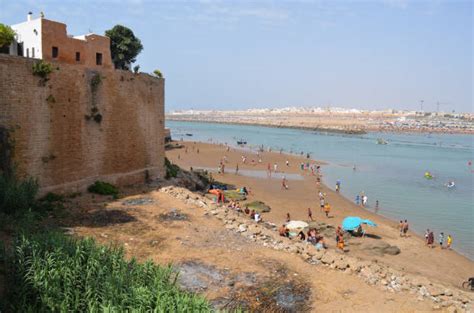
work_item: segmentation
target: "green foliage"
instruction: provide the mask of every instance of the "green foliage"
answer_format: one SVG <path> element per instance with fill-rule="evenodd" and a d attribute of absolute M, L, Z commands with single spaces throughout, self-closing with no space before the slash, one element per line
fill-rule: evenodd
<path fill-rule="evenodd" d="M 95 73 L 92 77 L 90 83 L 92 92 L 96 92 L 98 88 L 102 81 L 102 79 L 99 73 Z"/>
<path fill-rule="evenodd" d="M 165 165 L 166 173 L 165 177 L 166 179 L 175 178 L 180 170 L 179 166 L 176 165 L 171 163 L 168 158 L 165 157 Z"/>
<path fill-rule="evenodd" d="M 180 290 L 176 283 L 178 274 L 169 266 L 165 267 L 155 265 L 151 261 L 141 264 L 134 260 L 128 261 L 124 259 L 124 252 L 122 248 L 99 246 L 91 239 L 72 239 L 60 233 L 49 232 L 30 236 L 21 235 L 17 238 L 11 252 L 5 255 L 7 270 L 7 293 L 4 310 L 15 312 L 211 312 L 210 304 L 202 297 Z"/>
<path fill-rule="evenodd" d="M 18 215 L 26 211 L 39 209 L 35 200 L 38 190 L 38 185 L 36 180 L 30 178 L 23 180 L 18 180 L 14 174 L 2 174 L 0 177 L 0 212 L 11 215 L 12 214 Z"/>
<path fill-rule="evenodd" d="M 53 103 L 57 102 L 56 101 L 55 97 L 53 95 L 49 95 L 46 99 L 47 102 L 52 104 Z"/>
<path fill-rule="evenodd" d="M 112 59 L 117 69 L 127 69 L 128 64 L 135 62 L 138 54 L 142 51 L 143 47 L 140 40 L 134 34 L 132 30 L 124 26 L 120 25 L 116 25 L 111 29 L 106 31 L 105 35 L 110 38 L 111 46 L 111 53 Z"/>
<path fill-rule="evenodd" d="M 39 200 L 42 201 L 53 203 L 56 202 L 60 202 L 64 201 L 64 197 L 65 196 L 61 195 L 51 192 L 48 193 Z"/>
<path fill-rule="evenodd" d="M 10 26 L 0 23 L 0 47 L 7 46 L 11 44 L 15 38 L 16 33 L 15 32 Z"/>
<path fill-rule="evenodd" d="M 114 198 L 118 197 L 119 191 L 117 187 L 109 183 L 101 181 L 96 181 L 96 182 L 88 187 L 88 192 L 103 195 L 109 195 L 114 196 Z"/>
<path fill-rule="evenodd" d="M 140 69 L 140 65 L 137 65 L 133 67 L 133 72 L 136 74 L 138 74 Z"/>
<path fill-rule="evenodd" d="M 152 73 L 156 74 L 154 75 L 160 78 L 163 78 L 163 75 L 161 71 L 157 69 Z"/>
<path fill-rule="evenodd" d="M 44 79 L 47 79 L 48 75 L 53 71 L 53 68 L 51 64 L 43 61 L 44 60 L 40 60 L 40 61 L 34 63 L 32 67 L 33 74 L 40 77 Z"/>

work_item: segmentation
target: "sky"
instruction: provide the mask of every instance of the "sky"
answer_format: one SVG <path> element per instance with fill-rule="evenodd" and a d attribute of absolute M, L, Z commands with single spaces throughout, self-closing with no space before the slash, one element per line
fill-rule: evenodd
<path fill-rule="evenodd" d="M 473 97 L 473 1 L 407 0 L 354 1 L 282 0 L 239 1 L 222 0 L 181 1 L 137 0 L 82 1 L 0 0 L 0 23 L 13 24 L 25 21 L 28 10 L 37 15 L 43 10 L 46 18 L 67 23 L 69 34 L 78 35 L 91 32 L 102 34 L 117 24 L 130 27 L 145 47 L 136 62 L 145 73 L 160 68 L 166 79 L 166 111 L 185 109 L 240 109 L 296 106 L 301 107 L 326 106 L 367 109 L 397 109 L 420 110 L 420 100 L 424 100 L 424 111 L 436 111 L 438 101 L 442 111 L 474 112 Z"/>

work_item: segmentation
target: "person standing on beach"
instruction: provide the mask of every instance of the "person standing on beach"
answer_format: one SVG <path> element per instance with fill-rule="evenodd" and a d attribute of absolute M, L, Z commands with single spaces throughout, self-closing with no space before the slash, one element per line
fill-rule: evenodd
<path fill-rule="evenodd" d="M 286 166 L 289 167 L 289 160 L 286 160 Z"/>
<path fill-rule="evenodd" d="M 403 220 L 400 220 L 399 225 L 399 233 L 400 237 L 403 237 L 404 225 Z"/>
<path fill-rule="evenodd" d="M 375 205 L 375 213 L 378 213 L 379 207 L 379 202 L 380 201 L 376 200 Z"/>
<path fill-rule="evenodd" d="M 235 170 L 235 174 L 237 175 L 239 171 L 239 166 L 237 162 Z"/>
<path fill-rule="evenodd" d="M 311 208 L 308 208 L 308 219 L 311 221 L 313 221 L 312 212 Z"/>
<path fill-rule="evenodd" d="M 277 163 L 274 163 L 273 169 L 276 174 L 277 172 L 278 167 Z"/>
<path fill-rule="evenodd" d="M 324 205 L 324 209 L 326 217 L 329 218 L 329 213 L 331 209 L 331 207 L 329 203 L 328 203 Z"/>
<path fill-rule="evenodd" d="M 403 229 L 403 233 L 404 237 L 407 237 L 407 233 L 409 228 L 409 225 L 406 219 L 405 218 Z"/>
<path fill-rule="evenodd" d="M 360 203 L 360 196 L 361 195 L 357 194 L 355 200 L 356 205 L 358 205 L 359 207 Z"/>
<path fill-rule="evenodd" d="M 325 207 L 325 202 L 324 197 L 321 197 L 320 200 L 320 205 L 321 211 L 323 211 Z"/>
<path fill-rule="evenodd" d="M 424 236 L 425 238 L 425 244 L 428 245 L 428 242 L 430 231 L 431 230 L 427 229 Z"/>
<path fill-rule="evenodd" d="M 286 221 L 287 223 L 291 221 L 290 213 L 287 213 L 286 216 Z"/>
<path fill-rule="evenodd" d="M 284 175 L 282 178 L 282 187 L 281 185 L 282 189 L 288 190 L 287 189 L 289 188 L 287 182 L 286 178 Z"/>
<path fill-rule="evenodd" d="M 443 247 L 444 241 L 444 234 L 442 231 L 439 235 L 439 244 L 441 249 L 445 248 Z"/>
<path fill-rule="evenodd" d="M 452 242 L 452 238 L 451 234 L 448 234 L 446 244 L 447 242 L 446 249 L 450 250 L 451 248 Z"/>
<path fill-rule="evenodd" d="M 430 231 L 428 237 L 428 246 L 431 248 L 433 248 L 434 240 L 434 235 L 432 231 Z"/>

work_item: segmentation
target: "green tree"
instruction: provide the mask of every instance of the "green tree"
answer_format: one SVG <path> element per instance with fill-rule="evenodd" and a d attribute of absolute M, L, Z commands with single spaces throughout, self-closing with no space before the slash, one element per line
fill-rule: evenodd
<path fill-rule="evenodd" d="M 157 69 L 157 71 L 156 69 L 153 73 L 158 77 L 161 78 L 163 78 L 163 75 L 161 71 Z"/>
<path fill-rule="evenodd" d="M 0 23 L 0 47 L 6 46 L 11 44 L 13 41 L 15 37 L 15 33 L 13 29 L 10 26 Z"/>
<path fill-rule="evenodd" d="M 132 30 L 124 26 L 120 25 L 116 25 L 111 29 L 106 31 L 105 35 L 110 38 L 111 44 L 111 56 L 116 68 L 119 69 L 128 69 L 129 64 L 135 62 L 138 54 L 142 51 L 143 47 L 140 40 L 134 34 Z"/>

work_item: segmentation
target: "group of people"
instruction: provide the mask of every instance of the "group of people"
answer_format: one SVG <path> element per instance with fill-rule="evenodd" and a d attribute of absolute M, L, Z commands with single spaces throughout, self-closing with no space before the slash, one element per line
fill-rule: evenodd
<path fill-rule="evenodd" d="M 453 240 L 451 234 L 448 234 L 446 238 L 444 234 L 445 233 L 441 232 L 440 233 L 438 237 L 438 242 L 441 249 L 451 249 L 451 247 Z M 433 248 L 434 246 L 434 233 L 428 229 L 427 229 L 425 233 L 425 242 L 428 247 Z"/>
<path fill-rule="evenodd" d="M 313 245 L 317 250 L 326 249 L 327 249 L 327 246 L 322 235 L 320 235 L 316 228 L 310 228 L 306 234 L 305 234 L 303 230 L 299 231 L 299 233 L 295 236 L 298 240 L 306 242 Z M 285 225 L 287 224 L 283 224 L 279 229 L 279 232 L 280 236 L 290 238 L 291 240 L 291 236 L 290 229 Z"/>
<path fill-rule="evenodd" d="M 363 207 L 366 207 L 368 204 L 368 197 L 362 190 L 362 192 L 356 195 L 355 202 L 358 206 L 359 205 Z"/>
<path fill-rule="evenodd" d="M 399 233 L 400 237 L 405 237 L 409 236 L 407 234 L 409 229 L 409 225 L 407 220 L 405 218 L 404 222 L 403 220 L 400 220 L 399 225 Z"/>

